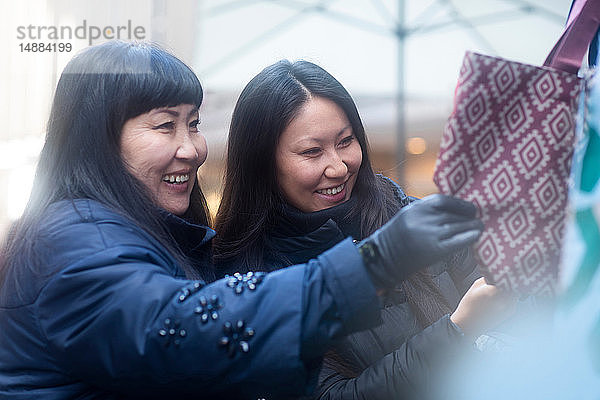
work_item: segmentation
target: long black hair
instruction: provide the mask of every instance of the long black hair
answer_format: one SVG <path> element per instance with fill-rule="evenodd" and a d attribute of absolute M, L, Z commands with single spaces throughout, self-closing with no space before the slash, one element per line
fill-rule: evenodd
<path fill-rule="evenodd" d="M 202 105 L 203 93 L 199 80 L 190 68 L 174 56 L 152 43 L 131 43 L 120 41 L 111 41 L 84 49 L 69 62 L 62 73 L 56 89 L 48 123 L 44 147 L 41 152 L 30 198 L 23 214 L 9 234 L 5 248 L 5 259 L 0 273 L 4 272 L 16 256 L 27 258 L 35 256 L 33 240 L 39 221 L 49 205 L 60 200 L 85 198 L 97 201 L 128 218 L 152 235 L 174 254 L 189 276 L 197 275 L 188 264 L 165 226 L 159 210 L 147 188 L 130 173 L 120 154 L 120 140 L 122 128 L 127 120 L 156 108 L 184 104 Z M 195 223 L 209 224 L 206 202 L 197 182 L 192 191 L 190 206 L 184 217 Z"/>
<path fill-rule="evenodd" d="M 243 90 L 234 109 L 228 139 L 223 197 L 216 218 L 217 237 L 214 242 L 214 258 L 217 265 L 230 263 L 232 259 L 239 263 L 241 268 L 260 266 L 265 258 L 266 236 L 278 210 L 285 201 L 277 185 L 275 159 L 275 150 L 281 134 L 311 96 L 321 97 L 332 101 L 343 110 L 362 149 L 362 161 L 352 195 L 358 198 L 353 209 L 349 211 L 349 218 L 360 218 L 361 238 L 368 236 L 390 219 L 399 208 L 393 187 L 377 177 L 372 168 L 369 155 L 369 145 L 359 113 L 352 97 L 336 79 L 321 67 L 306 61 L 291 62 L 283 60 L 265 68 L 251 80 Z M 402 284 L 410 305 L 422 326 L 429 325 L 450 310 L 428 273 L 421 272 L 415 274 Z"/>
<path fill-rule="evenodd" d="M 345 113 L 362 150 L 363 161 L 358 174 L 354 192 L 364 201 L 353 213 L 360 216 L 364 235 L 371 233 L 383 223 L 382 216 L 372 213 L 361 213 L 360 209 L 385 209 L 387 195 L 394 197 L 388 187 L 380 183 L 373 172 L 369 159 L 368 144 L 363 125 L 354 102 L 344 87 L 321 67 L 306 61 L 291 62 L 282 60 L 266 68 L 250 81 L 243 90 L 234 109 L 228 139 L 224 190 L 216 220 L 217 237 L 214 243 L 215 260 L 219 262 L 231 259 L 243 260 L 243 264 L 260 265 L 263 259 L 264 235 L 278 207 L 284 201 L 277 186 L 275 162 L 275 151 L 280 135 L 311 96 L 318 96 L 334 101 Z M 367 193 L 374 187 L 381 189 Z"/>

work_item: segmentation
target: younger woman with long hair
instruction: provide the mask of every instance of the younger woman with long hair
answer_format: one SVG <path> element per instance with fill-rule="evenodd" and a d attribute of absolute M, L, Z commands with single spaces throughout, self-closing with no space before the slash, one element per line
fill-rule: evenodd
<path fill-rule="evenodd" d="M 385 177 L 374 173 L 370 162 L 367 138 L 353 99 L 339 82 L 319 66 L 305 61 L 294 62 L 281 61 L 266 68 L 250 81 L 239 97 L 233 115 L 228 139 L 226 173 L 222 200 L 217 216 L 214 255 L 219 274 L 226 274 L 260 268 L 270 271 L 308 260 L 349 236 L 358 241 L 374 232 L 398 213 L 422 202 L 407 196 L 397 184 Z M 396 398 L 408 395 L 414 387 L 422 389 L 427 377 L 440 359 L 462 349 L 465 343 L 464 334 L 471 339 L 492 323 L 481 316 L 487 311 L 495 322 L 503 319 L 510 303 L 499 293 L 484 301 L 481 294 L 496 289 L 477 279 L 477 271 L 466 247 L 442 261 L 432 265 L 385 292 L 380 313 L 382 326 L 348 336 L 339 342 L 327 356 L 320 377 L 318 394 L 323 398 Z M 419 262 L 407 255 L 396 259 L 397 263 Z M 427 240 L 424 235 L 412 238 L 416 242 Z M 458 307 L 459 300 L 471 288 Z"/>

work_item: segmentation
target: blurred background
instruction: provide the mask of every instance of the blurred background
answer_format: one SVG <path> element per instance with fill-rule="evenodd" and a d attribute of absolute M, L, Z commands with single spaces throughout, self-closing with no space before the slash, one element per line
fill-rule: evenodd
<path fill-rule="evenodd" d="M 202 129 L 209 145 L 209 158 L 198 173 L 212 213 L 218 209 L 225 147 L 230 117 L 237 97 L 246 83 L 264 67 L 280 59 L 305 59 L 319 64 L 337 78 L 355 98 L 369 138 L 376 169 L 401 183 L 410 195 L 421 196 L 435 192 L 432 176 L 443 126 L 452 109 L 452 97 L 465 49 L 540 65 L 561 33 L 571 0 L 149 0 L 106 0 L 101 2 L 88 0 L 38 0 L 28 1 L 0 0 L 2 10 L 0 78 L 0 239 L 4 235 L 10 223 L 19 217 L 28 199 L 38 155 L 42 145 L 53 92 L 63 67 L 77 51 L 112 37 L 128 40 L 142 39 L 156 41 L 189 64 L 198 75 L 205 89 L 205 101 L 201 109 Z M 59 51 L 59 46 L 43 52 L 31 51 L 33 43 L 71 45 L 71 51 Z"/>

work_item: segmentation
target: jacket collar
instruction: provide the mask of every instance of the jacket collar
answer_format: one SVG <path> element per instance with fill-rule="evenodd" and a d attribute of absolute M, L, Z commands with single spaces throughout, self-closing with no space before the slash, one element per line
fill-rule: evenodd
<path fill-rule="evenodd" d="M 192 223 L 176 215 L 161 209 L 160 213 L 171 234 L 184 253 L 184 254 L 188 254 L 202 247 L 210 241 L 215 235 L 215 231 L 207 226 Z"/>

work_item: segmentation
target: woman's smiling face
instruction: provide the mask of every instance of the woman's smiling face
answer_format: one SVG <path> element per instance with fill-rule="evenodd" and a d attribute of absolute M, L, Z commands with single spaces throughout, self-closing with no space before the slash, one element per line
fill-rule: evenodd
<path fill-rule="evenodd" d="M 362 160 L 362 151 L 346 115 L 342 109 L 332 101 L 321 97 L 311 97 L 303 106 L 297 115 L 280 135 L 276 150 L 276 176 L 280 191 L 289 204 L 304 212 L 313 212 L 332 207 L 349 199 L 353 189 Z"/>
<path fill-rule="evenodd" d="M 123 126 L 120 141 L 121 156 L 130 172 L 148 188 L 158 206 L 176 215 L 181 215 L 186 212 L 189 206 L 191 192 L 195 181 L 198 168 L 205 160 L 207 156 L 207 148 L 205 138 L 198 132 L 198 110 L 196 106 L 189 104 L 183 104 L 173 107 L 158 108 L 130 119 Z"/>

